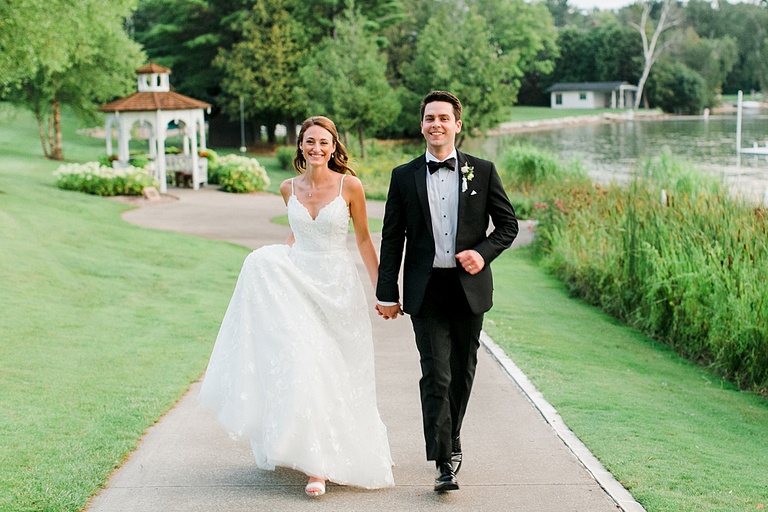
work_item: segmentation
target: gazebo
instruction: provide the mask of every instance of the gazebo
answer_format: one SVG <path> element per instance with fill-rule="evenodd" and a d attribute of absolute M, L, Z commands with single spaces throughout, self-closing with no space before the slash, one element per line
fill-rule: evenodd
<path fill-rule="evenodd" d="M 105 122 L 107 154 L 112 155 L 112 128 L 117 127 L 118 146 L 117 161 L 126 166 L 130 157 L 129 150 L 129 142 L 132 137 L 131 131 L 135 124 L 148 129 L 149 157 L 154 159 L 154 171 L 159 182 L 161 194 L 167 192 L 166 177 L 168 171 L 174 171 L 177 177 L 191 178 L 191 184 L 195 190 L 207 182 L 207 159 L 199 157 L 199 152 L 206 150 L 204 110 L 210 113 L 210 104 L 170 91 L 170 69 L 151 62 L 137 71 L 138 79 L 138 92 L 100 107 L 100 111 L 107 113 Z M 177 125 L 183 136 L 183 154 L 166 156 L 165 147 L 170 122 Z"/>

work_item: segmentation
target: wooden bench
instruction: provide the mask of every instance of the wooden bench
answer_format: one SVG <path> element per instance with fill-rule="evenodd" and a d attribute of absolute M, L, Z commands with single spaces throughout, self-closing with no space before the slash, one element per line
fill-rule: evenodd
<path fill-rule="evenodd" d="M 176 187 L 183 187 L 187 188 L 194 187 L 193 179 L 192 160 L 192 156 L 184 154 L 172 154 L 170 155 L 165 155 L 166 171 L 167 175 L 173 174 Z M 198 184 L 207 184 L 207 168 L 208 160 L 203 157 L 198 158 L 199 165 Z"/>

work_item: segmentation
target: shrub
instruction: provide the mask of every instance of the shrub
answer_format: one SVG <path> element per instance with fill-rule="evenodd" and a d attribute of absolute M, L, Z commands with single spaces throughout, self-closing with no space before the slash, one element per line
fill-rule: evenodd
<path fill-rule="evenodd" d="M 219 157 L 217 152 L 211 149 L 206 149 L 198 153 L 199 157 L 207 159 L 208 163 L 207 174 L 207 183 L 210 185 L 214 185 L 219 184 L 219 178 L 217 170 L 216 163 Z"/>
<path fill-rule="evenodd" d="M 212 149 L 209 148 L 205 150 L 199 151 L 198 155 L 203 158 L 206 158 L 209 162 L 215 161 L 218 157 L 218 153 Z"/>
<path fill-rule="evenodd" d="M 234 155 L 228 155 L 218 158 L 209 164 L 209 183 L 220 185 L 223 191 L 235 193 L 249 193 L 266 189 L 270 182 L 265 169 L 256 159 Z"/>
<path fill-rule="evenodd" d="M 377 200 L 385 200 L 388 192 L 390 177 L 392 169 L 414 158 L 423 152 L 423 147 L 404 143 L 389 143 L 377 141 L 366 146 L 366 157 L 359 160 L 353 160 L 349 163 L 362 181 L 367 198 Z M 356 149 L 356 144 L 351 142 L 352 149 Z"/>
<path fill-rule="evenodd" d="M 662 108 L 665 112 L 681 114 L 700 114 L 707 102 L 707 83 L 696 71 L 692 70 L 682 63 L 670 63 L 662 61 L 655 66 L 649 77 L 647 91 L 648 97 L 653 106 Z"/>
<path fill-rule="evenodd" d="M 83 164 L 66 164 L 59 167 L 54 173 L 57 187 L 67 190 L 73 190 L 101 196 L 130 195 L 142 195 L 144 187 L 157 186 L 157 182 L 146 169 L 130 166 L 118 169 L 102 165 L 98 162 L 90 162 Z"/>
<path fill-rule="evenodd" d="M 286 170 L 292 169 L 293 159 L 296 153 L 295 148 L 290 147 L 286 146 L 282 146 L 276 151 L 276 156 L 281 169 Z"/>
<path fill-rule="evenodd" d="M 136 154 L 131 156 L 131 157 L 128 161 L 128 165 L 138 168 L 145 168 L 149 162 L 148 155 L 144 154 Z"/>
<path fill-rule="evenodd" d="M 99 158 L 98 163 L 104 166 L 111 167 L 113 161 L 118 160 L 118 155 L 114 154 L 110 155 L 103 155 L 103 156 Z"/>

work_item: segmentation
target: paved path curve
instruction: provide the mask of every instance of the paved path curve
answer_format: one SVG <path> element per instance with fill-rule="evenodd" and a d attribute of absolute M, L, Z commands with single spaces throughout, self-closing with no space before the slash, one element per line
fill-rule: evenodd
<path fill-rule="evenodd" d="M 601 467 L 582 463 L 592 455 L 569 443 L 567 427 L 557 425 L 559 419 L 521 374 L 516 377 L 521 387 L 509 376 L 516 370 L 503 354 L 481 349 L 475 384 L 462 433 L 465 460 L 460 477 L 461 491 L 438 495 L 432 491 L 434 465 L 424 460 L 418 387 L 419 365 L 409 320 L 382 321 L 371 308 L 375 345 L 378 398 L 381 414 L 389 432 L 396 488 L 370 492 L 331 484 L 326 495 L 315 501 L 304 496 L 305 475 L 291 470 L 263 471 L 256 468 L 248 444 L 231 441 L 215 419 L 197 404 L 198 381 L 176 406 L 145 434 L 138 447 L 86 509 L 90 512 L 249 511 L 309 510 L 358 511 L 424 511 L 450 508 L 457 511 L 582 512 L 636 511 L 641 509 Z M 289 230 L 268 220 L 285 212 L 281 197 L 267 194 L 231 195 L 207 188 L 195 191 L 171 189 L 176 198 L 153 202 L 135 201 L 141 207 L 124 213 L 125 220 L 139 225 L 234 242 L 253 248 L 286 240 Z M 368 215 L 381 218 L 384 204 L 371 201 Z M 532 236 L 526 224 L 521 225 L 520 244 Z M 374 295 L 366 279 L 363 280 L 370 297 Z M 361 275 L 365 273 L 358 255 Z"/>

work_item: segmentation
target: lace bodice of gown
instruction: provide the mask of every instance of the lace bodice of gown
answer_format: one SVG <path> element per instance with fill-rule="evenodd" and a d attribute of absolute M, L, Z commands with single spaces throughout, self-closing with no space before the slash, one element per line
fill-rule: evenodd
<path fill-rule="evenodd" d="M 301 203 L 293 192 L 293 181 L 292 185 L 292 193 L 288 202 L 288 216 L 290 225 L 295 238 L 294 250 L 307 251 L 329 251 L 346 249 L 346 241 L 348 233 L 350 217 L 348 207 L 341 194 L 344 178 L 342 177 L 339 194 L 318 212 L 317 216 L 314 220 L 305 206 Z"/>

